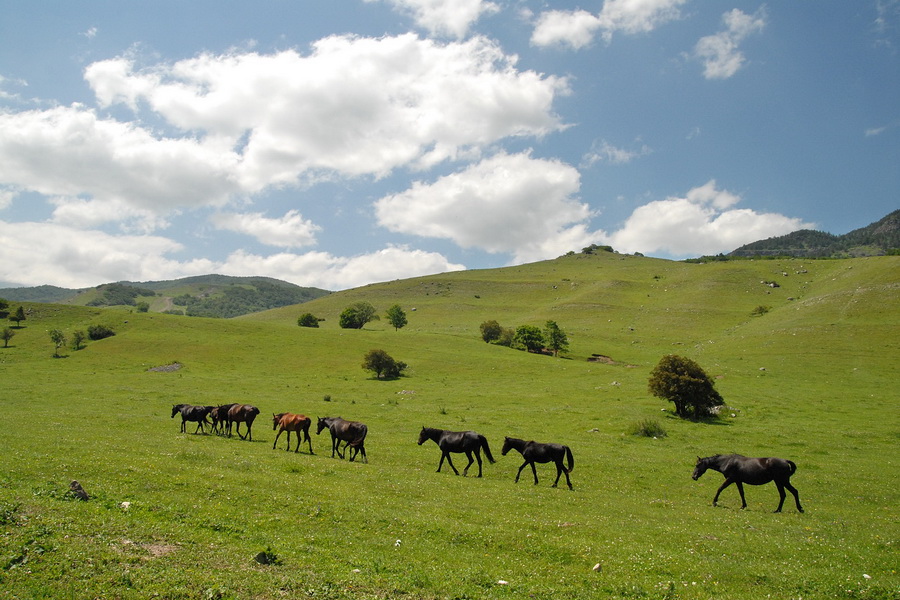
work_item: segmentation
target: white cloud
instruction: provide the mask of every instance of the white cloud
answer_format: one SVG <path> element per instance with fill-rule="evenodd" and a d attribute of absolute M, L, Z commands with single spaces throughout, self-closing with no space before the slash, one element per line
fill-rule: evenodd
<path fill-rule="evenodd" d="M 13 200 L 18 196 L 19 192 L 17 189 L 9 187 L 0 186 L 0 210 L 3 210 L 7 208 L 12 205 Z"/>
<path fill-rule="evenodd" d="M 512 136 L 539 136 L 564 128 L 551 108 L 557 95 L 569 93 L 567 79 L 516 70 L 514 56 L 505 56 L 497 44 L 482 37 L 443 45 L 408 34 L 377 39 L 335 35 L 315 42 L 312 53 L 305 57 L 292 50 L 272 54 L 201 55 L 195 58 L 136 72 L 129 59 L 119 58 L 90 65 L 85 75 L 103 106 L 121 102 L 135 108 L 145 101 L 155 112 L 184 131 L 204 131 L 208 139 L 236 149 L 243 144 L 238 176 L 243 190 L 252 194 L 272 185 L 295 184 L 324 177 L 372 175 L 380 178 L 400 166 L 430 166 Z"/>
<path fill-rule="evenodd" d="M 341 257 L 322 252 L 311 252 L 303 254 L 284 253 L 262 256 L 238 250 L 222 261 L 199 258 L 183 261 L 170 258 L 185 249 L 180 243 L 164 237 L 143 235 L 110 235 L 98 230 L 86 231 L 52 223 L 19 222 L 13 223 L 0 220 L 0 237 L 3 241 L 3 259 L 0 263 L 0 280 L 27 286 L 43 285 L 49 282 L 62 287 L 79 288 L 90 287 L 114 281 L 155 281 L 215 273 L 243 276 L 249 274 L 274 277 L 301 285 L 333 290 L 356 287 L 375 282 L 465 269 L 463 265 L 453 263 L 437 253 L 392 246 L 367 254 L 351 257 Z"/>
<path fill-rule="evenodd" d="M 758 213 L 754 210 L 733 208 L 741 201 L 739 196 L 718 188 L 713 179 L 702 186 L 690 190 L 684 198 L 671 197 L 664 200 L 651 202 L 636 209 L 621 229 L 606 237 L 609 243 L 621 252 L 664 253 L 676 257 L 708 255 L 731 251 L 745 244 L 770 237 L 782 235 L 801 229 L 813 228 L 814 224 L 775 213 Z"/>
<path fill-rule="evenodd" d="M 568 46 L 575 50 L 583 48 L 593 43 L 596 30 L 600 28 L 602 23 L 598 17 L 587 11 L 582 10 L 572 11 L 553 10 L 541 13 L 535 25 L 531 38 L 531 44 L 538 47 L 557 46 Z"/>
<path fill-rule="evenodd" d="M 464 269 L 463 265 L 452 263 L 438 253 L 410 249 L 404 246 L 390 246 L 368 254 L 350 257 L 340 257 L 324 252 L 309 252 L 304 254 L 282 253 L 264 256 L 238 251 L 229 256 L 216 272 L 225 274 L 242 275 L 249 273 L 277 278 L 304 286 L 311 286 L 331 290 L 348 289 L 376 282 L 420 276 Z"/>
<path fill-rule="evenodd" d="M 403 12 L 410 14 L 418 25 L 426 29 L 433 35 L 437 35 L 453 37 L 460 39 L 466 36 L 469 29 L 481 16 L 496 13 L 500 9 L 496 3 L 484 0 L 383 0 Z M 368 2 L 374 2 L 379 0 L 364 0 Z"/>
<path fill-rule="evenodd" d="M 738 9 L 725 13 L 722 18 L 726 28 L 719 33 L 701 38 L 697 43 L 694 50 L 694 56 L 704 62 L 704 76 L 708 79 L 726 79 L 736 74 L 746 61 L 744 54 L 739 49 L 739 45 L 749 35 L 760 32 L 764 29 L 767 23 L 766 8 L 762 7 L 751 16 Z"/>
<path fill-rule="evenodd" d="M 606 0 L 600 12 L 595 15 L 584 10 L 565 11 L 561 10 L 544 11 L 538 18 L 530 42 L 536 46 L 568 46 L 574 49 L 580 49 L 591 44 L 598 31 L 608 43 L 616 31 L 631 35 L 649 32 L 663 24 L 680 17 L 680 6 L 688 0 Z"/>
<path fill-rule="evenodd" d="M 286 248 L 292 248 L 312 245 L 316 243 L 316 233 L 322 229 L 309 220 L 303 219 L 298 210 L 290 210 L 281 218 L 276 219 L 268 218 L 259 213 L 221 213 L 213 216 L 212 221 L 217 228 L 251 235 L 261 242 L 268 245 Z"/>
<path fill-rule="evenodd" d="M 641 144 L 639 148 L 635 150 L 630 150 L 616 147 L 604 140 L 594 144 L 591 150 L 583 156 L 582 161 L 583 169 L 598 163 L 604 162 L 616 165 L 626 164 L 637 158 L 650 154 L 652 151 L 647 145 Z"/>
<path fill-rule="evenodd" d="M 53 197 L 60 197 L 56 202 L 70 218 L 90 223 L 117 220 L 124 214 L 128 219 L 140 214 L 164 215 L 180 207 L 224 204 L 238 188 L 231 180 L 231 172 L 236 166 L 236 155 L 216 151 L 193 139 L 158 139 L 146 130 L 130 124 L 101 118 L 83 106 L 75 106 L 0 114 L 0 182 Z"/>
<path fill-rule="evenodd" d="M 580 188 L 580 177 L 576 169 L 559 161 L 535 159 L 526 153 L 511 155 L 501 153 L 456 173 L 445 176 L 430 184 L 418 182 L 404 192 L 379 199 L 374 205 L 379 224 L 392 231 L 425 237 L 448 239 L 465 248 L 479 248 L 488 252 L 514 254 L 516 263 L 556 256 L 571 249 L 573 240 L 590 239 L 584 224 L 592 215 L 588 206 L 577 201 L 574 196 Z"/>

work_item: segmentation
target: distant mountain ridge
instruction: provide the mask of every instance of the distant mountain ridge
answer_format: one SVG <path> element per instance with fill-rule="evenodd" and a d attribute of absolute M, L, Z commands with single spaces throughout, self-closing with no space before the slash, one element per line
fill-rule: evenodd
<path fill-rule="evenodd" d="M 0 297 L 10 301 L 102 306 L 133 306 L 142 310 L 199 316 L 228 318 L 309 301 L 332 293 L 318 288 L 300 286 L 277 279 L 265 277 L 240 277 L 213 274 L 165 281 L 133 282 L 126 281 L 104 284 L 91 288 L 71 289 L 48 285 L 0 289 Z"/>
<path fill-rule="evenodd" d="M 896 210 L 876 222 L 843 235 L 838 235 L 812 230 L 799 230 L 786 235 L 758 241 L 742 246 L 728 254 L 735 257 L 776 256 L 786 256 L 816 258 L 843 258 L 880 255 L 896 252 L 900 247 L 900 210 Z"/>

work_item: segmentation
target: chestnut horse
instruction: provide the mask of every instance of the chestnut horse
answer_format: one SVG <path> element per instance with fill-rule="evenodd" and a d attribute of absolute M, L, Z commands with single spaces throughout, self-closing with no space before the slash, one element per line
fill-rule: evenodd
<path fill-rule="evenodd" d="M 713 506 L 716 506 L 720 493 L 732 483 L 736 483 L 742 502 L 742 510 L 747 506 L 744 495 L 743 483 L 754 485 L 762 485 L 772 481 L 776 483 L 780 497 L 780 501 L 775 512 L 781 512 L 786 495 L 784 489 L 786 488 L 794 495 L 797 508 L 799 512 L 803 512 L 799 499 L 798 491 L 791 484 L 789 480 L 796 470 L 796 464 L 789 460 L 778 458 L 750 458 L 736 454 L 719 455 L 703 458 L 698 457 L 692 477 L 696 481 L 710 468 L 723 474 L 725 481 L 718 489 L 713 500 Z"/>
<path fill-rule="evenodd" d="M 273 414 L 273 431 L 280 427 L 273 444 L 273 449 L 276 449 L 277 441 L 283 431 L 287 431 L 287 443 L 286 450 L 290 450 L 290 437 L 292 431 L 296 433 L 296 444 L 295 453 L 299 452 L 299 446 L 301 442 L 301 432 L 303 435 L 303 439 L 309 443 L 309 453 L 314 454 L 311 445 L 311 439 L 309 435 L 309 430 L 311 423 L 311 419 L 305 415 L 289 413 L 280 413 L 278 414 Z"/>
<path fill-rule="evenodd" d="M 501 453 L 504 457 L 512 449 L 516 449 L 526 461 L 519 468 L 515 481 L 517 483 L 524 468 L 530 463 L 534 478 L 534 485 L 538 484 L 535 462 L 542 463 L 554 462 L 557 469 L 556 479 L 552 487 L 557 487 L 561 474 L 565 474 L 569 490 L 573 489 L 569 476 L 574 467 L 574 459 L 570 448 L 564 445 L 552 443 L 542 443 L 514 438 L 506 437 Z M 568 459 L 568 469 L 564 464 L 564 459 Z"/>
<path fill-rule="evenodd" d="M 212 422 L 212 432 L 224 434 L 228 423 L 228 410 L 237 404 L 232 403 L 216 406 L 210 411 L 209 415 Z M 219 427 L 221 424 L 221 431 Z"/>
<path fill-rule="evenodd" d="M 323 429 L 328 428 L 332 437 L 332 459 L 337 451 L 339 458 L 344 459 L 344 454 L 339 447 L 341 441 L 347 442 L 342 450 L 346 451 L 348 447 L 351 448 L 350 463 L 361 453 L 363 460 L 368 463 L 364 442 L 367 432 L 367 426 L 359 422 L 345 420 L 340 417 L 319 417 L 317 423 L 317 436 Z"/>
<path fill-rule="evenodd" d="M 487 440 L 484 436 L 473 431 L 456 432 L 433 428 L 422 427 L 417 444 L 421 445 L 429 439 L 435 442 L 442 452 L 437 472 L 440 472 L 445 458 L 456 475 L 460 475 L 450 458 L 450 453 L 465 453 L 469 461 L 463 472 L 463 476 L 467 476 L 467 471 L 476 459 L 478 463 L 478 478 L 482 477 L 482 460 L 480 454 L 481 449 L 484 449 L 485 455 L 491 463 L 496 462 L 491 454 Z"/>
<path fill-rule="evenodd" d="M 257 407 L 246 404 L 235 404 L 228 408 L 226 429 L 228 437 L 231 437 L 231 429 L 233 424 L 236 424 L 236 430 L 240 438 L 252 441 L 252 432 L 251 430 L 253 422 L 260 411 Z M 240 434 L 240 423 L 246 423 L 247 435 Z"/>

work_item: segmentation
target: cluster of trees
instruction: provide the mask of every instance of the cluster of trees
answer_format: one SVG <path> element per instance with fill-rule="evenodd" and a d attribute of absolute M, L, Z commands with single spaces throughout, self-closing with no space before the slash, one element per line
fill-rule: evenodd
<path fill-rule="evenodd" d="M 101 285 L 97 288 L 101 295 L 87 303 L 88 306 L 109 306 L 120 305 L 135 306 L 137 297 L 152 297 L 156 295 L 156 291 L 117 283 Z"/>
<path fill-rule="evenodd" d="M 521 325 L 514 329 L 502 327 L 495 319 L 483 322 L 480 326 L 481 336 L 485 342 L 519 349 L 535 353 L 549 352 L 556 356 L 561 352 L 567 352 L 569 346 L 568 337 L 555 321 L 551 320 L 547 321 L 543 330 L 535 325 Z"/>
<path fill-rule="evenodd" d="M 230 318 L 250 313 L 302 303 L 314 298 L 310 289 L 279 286 L 267 281 L 256 281 L 249 286 L 232 285 L 223 289 L 221 295 L 202 297 L 184 294 L 172 298 L 173 305 L 184 307 L 183 314 L 191 316 L 222 318 Z"/>
<path fill-rule="evenodd" d="M 16 322 L 16 328 L 21 328 L 21 321 L 26 320 L 26 317 L 23 306 L 19 306 L 15 312 L 11 315 L 9 313 L 9 302 L 0 297 L 0 318 L 7 318 L 12 322 Z M 0 337 L 4 342 L 4 347 L 8 347 L 8 343 L 16 333 L 11 327 L 5 327 L 0 333 Z"/>
<path fill-rule="evenodd" d="M 346 329 L 361 329 L 369 322 L 380 319 L 376 309 L 370 302 L 360 301 L 352 304 L 343 311 L 338 319 L 340 327 Z M 387 310 L 385 317 L 396 331 L 408 324 L 408 319 L 405 312 L 400 305 L 395 304 Z M 298 318 L 298 325 L 302 327 L 318 328 L 320 322 L 324 320 L 310 313 L 305 313 Z"/>
<path fill-rule="evenodd" d="M 96 324 L 89 326 L 86 334 L 83 330 L 78 330 L 72 333 L 72 349 L 76 351 L 84 347 L 85 340 L 89 339 L 94 341 L 110 337 L 115 335 L 115 331 L 111 328 L 105 325 Z M 62 330 L 58 329 L 54 329 L 49 332 L 50 339 L 54 344 L 54 357 L 59 358 L 59 350 L 68 343 L 68 338 Z"/>

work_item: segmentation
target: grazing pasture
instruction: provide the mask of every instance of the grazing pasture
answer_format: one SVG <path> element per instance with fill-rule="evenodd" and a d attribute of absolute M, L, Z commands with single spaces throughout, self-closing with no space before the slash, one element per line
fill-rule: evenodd
<path fill-rule="evenodd" d="M 306 304 L 227 321 L 28 303 L 29 319 L 0 355 L 2 434 L 0 442 L 0 599 L 11 598 L 510 598 L 682 598 L 686 599 L 811 598 L 894 599 L 900 594 L 900 494 L 897 490 L 900 388 L 900 257 L 830 261 L 752 261 L 699 265 L 607 254 L 571 257 L 508 269 L 464 272 L 386 283 L 330 295 Z M 266 415 L 294 411 L 314 418 L 337 414 L 366 423 L 369 464 L 271 448 L 276 434 L 260 427 L 251 440 L 178 432 L 170 417 L 173 404 L 214 406 L 250 403 Z M 421 427 L 429 424 L 480 432 L 498 450 L 505 436 L 565 443 L 578 458 L 575 490 L 513 483 L 522 459 L 514 452 L 485 469 L 483 479 L 434 475 L 437 452 L 416 446 Z M 690 478 L 698 455 L 786 456 L 798 465 L 790 481 L 802 492 L 804 513 L 788 510 L 775 515 L 773 487 L 753 489 L 743 511 L 736 491 L 710 502 L 720 480 Z M 685 422 L 646 390 L 649 372 L 665 352 L 689 356 L 713 376 L 727 406 L 714 423 Z M 570 355 L 557 359 L 484 344 L 478 326 L 489 318 L 509 327 L 555 320 L 570 338 Z M 350 332 L 336 326 L 342 308 L 363 298 L 382 311 L 400 303 L 410 323 L 397 332 L 384 320 Z M 116 335 L 54 359 L 49 329 L 70 333 L 96 323 L 112 326 Z M 359 367 L 370 348 L 381 348 L 410 365 L 405 378 L 380 382 Z M 659 439 L 629 435 L 633 422 L 658 418 L 669 435 Z M 303 311 L 325 318 L 317 330 L 295 325 Z M 78 480 L 90 500 L 75 501 L 68 488 Z M 180 369 L 157 372 L 149 369 L 178 362 Z M 760 304 L 773 307 L 763 316 L 750 316 Z M 611 358 L 607 363 L 587 361 L 594 353 Z M 777 290 L 759 283 L 778 277 Z"/>

